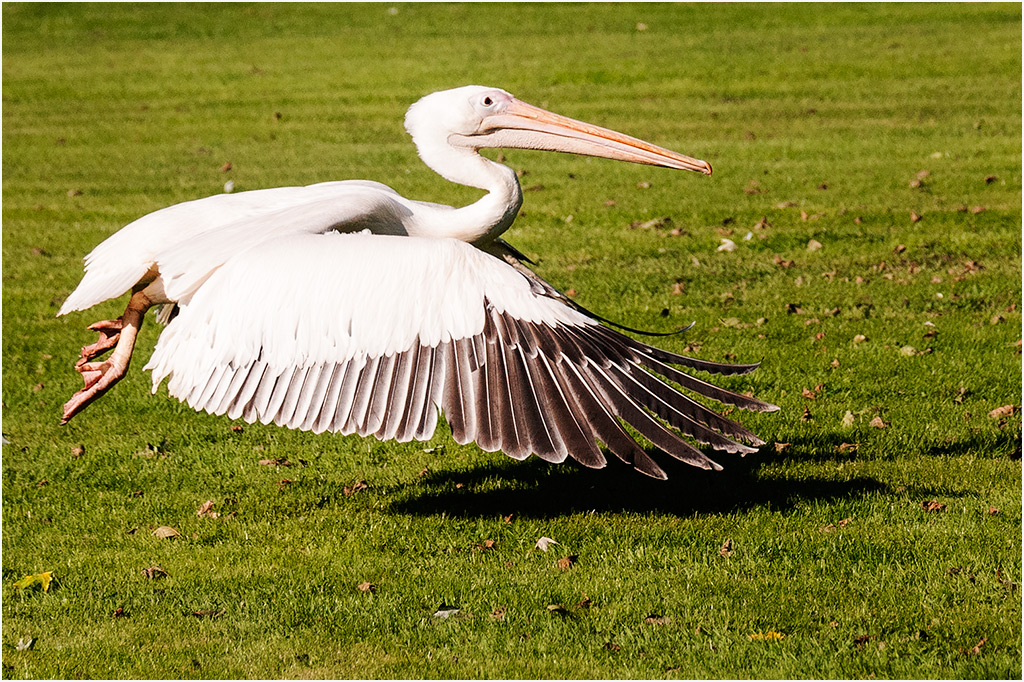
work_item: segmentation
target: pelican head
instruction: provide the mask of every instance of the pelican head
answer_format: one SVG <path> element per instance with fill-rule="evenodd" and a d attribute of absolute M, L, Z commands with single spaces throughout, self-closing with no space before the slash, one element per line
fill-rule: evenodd
<path fill-rule="evenodd" d="M 406 129 L 413 138 L 425 161 L 441 146 L 474 152 L 482 148 L 511 148 L 556 151 L 711 174 L 713 169 L 707 162 L 677 153 L 630 136 L 556 114 L 523 102 L 502 89 L 480 86 L 466 86 L 433 93 L 422 98 L 409 109 L 405 121 Z"/>

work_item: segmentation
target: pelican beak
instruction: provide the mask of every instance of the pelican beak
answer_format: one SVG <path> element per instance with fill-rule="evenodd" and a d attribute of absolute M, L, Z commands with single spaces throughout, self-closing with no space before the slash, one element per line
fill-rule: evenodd
<path fill-rule="evenodd" d="M 478 148 L 498 147 L 558 151 L 697 172 L 707 175 L 712 175 L 711 165 L 705 161 L 686 156 L 621 133 L 556 114 L 512 98 L 501 111 L 485 118 L 479 133 L 465 137 L 466 143 Z"/>

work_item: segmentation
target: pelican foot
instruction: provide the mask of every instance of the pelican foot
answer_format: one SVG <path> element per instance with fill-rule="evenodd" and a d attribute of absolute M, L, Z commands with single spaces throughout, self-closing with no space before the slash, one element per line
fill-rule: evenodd
<path fill-rule="evenodd" d="M 81 374 L 85 383 L 84 388 L 75 393 L 69 401 L 64 404 L 61 425 L 65 424 L 75 415 L 101 396 L 123 378 L 127 368 L 127 364 L 106 361 L 102 362 L 80 362 L 76 366 L 76 370 Z"/>
<path fill-rule="evenodd" d="M 95 343 L 82 347 L 79 359 L 76 363 L 76 368 L 81 366 L 100 355 L 116 346 L 123 328 L 123 318 L 97 322 L 89 326 L 88 329 L 98 332 L 99 338 Z"/>

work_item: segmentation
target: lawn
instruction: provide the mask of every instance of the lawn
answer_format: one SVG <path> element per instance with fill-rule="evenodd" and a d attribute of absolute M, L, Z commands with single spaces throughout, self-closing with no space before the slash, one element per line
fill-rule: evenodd
<path fill-rule="evenodd" d="M 476 678 L 862 678 L 1019 678 L 1021 674 L 1021 5 L 863 5 L 46 5 L 3 4 L 3 678 Z M 449 184 L 421 164 L 401 124 L 406 107 L 425 93 L 469 83 L 501 86 L 529 102 L 711 161 L 714 177 L 539 152 L 505 151 L 505 162 L 523 172 L 525 206 L 507 239 L 536 261 L 538 272 L 591 310 L 629 326 L 666 332 L 695 321 L 693 330 L 658 344 L 713 360 L 762 361 L 757 372 L 725 383 L 782 406 L 777 414 L 731 414 L 769 441 L 754 455 L 717 457 L 726 470 L 714 474 L 668 465 L 669 481 L 652 481 L 621 465 L 600 470 L 511 459 L 455 444 L 443 425 L 430 442 L 404 444 L 295 432 L 198 414 L 150 386 L 143 367 L 160 329 L 147 323 L 129 378 L 65 427 L 58 426 L 61 405 L 81 384 L 73 365 L 91 322 L 118 316 L 126 298 L 58 319 L 56 309 L 79 281 L 83 255 L 123 224 L 163 206 L 216 193 L 353 178 L 384 181 L 406 196 L 452 204 L 471 203 L 480 192 Z M 52 571 L 50 589 L 18 586 L 20 579 Z"/>

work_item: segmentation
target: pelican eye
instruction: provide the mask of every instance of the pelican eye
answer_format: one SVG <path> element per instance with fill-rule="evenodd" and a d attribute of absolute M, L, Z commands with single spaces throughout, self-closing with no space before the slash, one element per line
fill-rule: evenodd
<path fill-rule="evenodd" d="M 485 96 L 482 101 L 483 105 L 488 107 L 493 105 L 494 104 L 494 100 L 489 96 Z"/>

